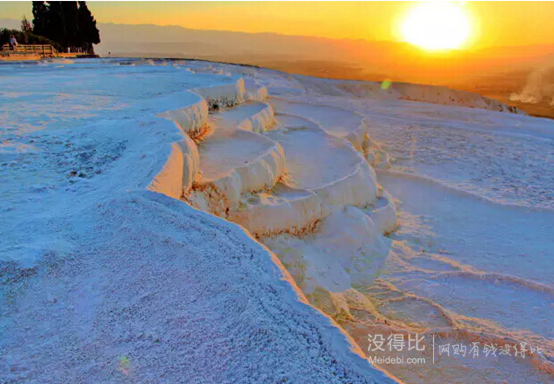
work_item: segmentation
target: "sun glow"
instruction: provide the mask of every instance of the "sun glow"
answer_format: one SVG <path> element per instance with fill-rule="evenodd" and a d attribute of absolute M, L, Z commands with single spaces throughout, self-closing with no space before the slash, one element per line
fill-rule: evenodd
<path fill-rule="evenodd" d="M 429 50 L 443 50 L 459 48 L 463 47 L 468 40 L 471 33 L 471 23 L 468 15 L 459 3 L 449 2 L 427 2 L 419 4 L 409 10 L 401 25 L 401 32 L 405 41 Z"/>

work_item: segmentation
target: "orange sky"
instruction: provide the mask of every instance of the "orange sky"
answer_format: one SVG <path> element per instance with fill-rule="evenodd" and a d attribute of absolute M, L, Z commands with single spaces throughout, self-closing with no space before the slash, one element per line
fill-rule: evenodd
<path fill-rule="evenodd" d="M 397 32 L 397 23 L 414 3 L 404 2 L 211 2 L 88 2 L 89 7 L 99 22 L 138 24 L 178 25 L 189 28 L 255 32 L 274 32 L 282 34 L 392 41 L 403 40 Z M 477 47 L 523 45 L 554 44 L 554 29 L 551 24 L 554 19 L 554 3 L 544 2 L 464 2 L 463 6 L 471 16 L 473 27 L 472 44 Z M 23 14 L 31 18 L 31 1 L 28 2 L 0 2 L 0 18 L 8 18 L 19 19 Z"/>

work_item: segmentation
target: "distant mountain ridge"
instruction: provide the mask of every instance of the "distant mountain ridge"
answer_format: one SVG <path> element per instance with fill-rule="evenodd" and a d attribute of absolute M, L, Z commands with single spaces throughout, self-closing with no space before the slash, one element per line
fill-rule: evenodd
<path fill-rule="evenodd" d="M 242 64 L 258 65 L 297 74 L 329 78 L 377 81 L 389 79 L 395 82 L 406 82 L 446 86 L 478 93 L 524 109 L 535 115 L 554 116 L 551 105 L 531 105 L 510 100 L 510 95 L 521 92 L 527 81 L 529 74 L 540 68 L 554 64 L 554 45 L 531 46 L 495 47 L 478 50 L 454 51 L 439 54 L 423 51 L 406 43 L 399 42 L 335 39 L 316 37 L 283 35 L 275 33 L 255 33 L 190 29 L 178 26 L 163 26 L 148 24 L 135 25 L 106 23 L 98 23 L 102 41 L 96 48 L 96 52 L 102 56 L 123 57 L 168 57 L 202 59 Z M 0 19 L 0 27 L 19 28 L 19 21 L 11 19 Z"/>
<path fill-rule="evenodd" d="M 102 41 L 95 49 L 100 55 L 198 58 L 239 63 L 254 64 L 286 70 L 302 61 L 296 73 L 309 74 L 302 68 L 306 65 L 318 67 L 323 65 L 333 67 L 334 77 L 364 80 L 377 80 L 383 76 L 395 81 L 403 81 L 442 85 L 450 85 L 461 78 L 473 78 L 477 75 L 497 75 L 498 71 L 528 69 L 554 56 L 554 46 L 510 47 L 496 47 L 473 51 L 460 51 L 444 54 L 430 54 L 403 42 L 355 40 L 351 39 L 334 39 L 319 37 L 280 35 L 276 33 L 255 33 L 190 29 L 179 26 L 162 26 L 150 24 L 126 24 L 98 23 Z M 19 28 L 19 21 L 12 19 L 0 19 L 0 27 Z M 341 69 L 346 72 L 340 77 Z M 327 77 L 325 71 L 321 75 Z"/>

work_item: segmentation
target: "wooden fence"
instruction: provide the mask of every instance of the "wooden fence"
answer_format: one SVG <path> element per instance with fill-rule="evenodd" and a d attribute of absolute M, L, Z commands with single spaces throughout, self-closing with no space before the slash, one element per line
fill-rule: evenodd
<path fill-rule="evenodd" d="M 56 56 L 58 55 L 58 51 L 51 45 L 28 45 L 20 44 L 15 47 L 14 50 L 10 50 L 9 44 L 5 44 L 2 46 L 2 50 L 4 53 L 25 54 L 32 54 L 49 57 Z"/>

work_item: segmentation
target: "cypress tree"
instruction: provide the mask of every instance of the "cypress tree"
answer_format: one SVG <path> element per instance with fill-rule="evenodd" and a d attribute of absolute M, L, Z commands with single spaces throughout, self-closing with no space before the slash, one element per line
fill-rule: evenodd
<path fill-rule="evenodd" d="M 53 2 L 47 2 L 47 8 L 45 28 L 45 34 L 44 36 L 49 38 L 60 43 L 64 48 L 67 48 L 67 40 L 65 34 L 65 29 L 62 2 Z"/>
<path fill-rule="evenodd" d="M 98 44 L 101 42 L 99 32 L 96 26 L 96 21 L 89 10 L 85 1 L 79 1 L 78 23 L 80 30 L 80 42 L 81 46 L 85 51 L 90 53 L 94 53 L 93 44 Z"/>
<path fill-rule="evenodd" d="M 38 35 L 46 36 L 46 29 L 47 15 L 48 9 L 44 1 L 33 1 L 32 7 L 33 19 L 33 32 Z"/>
<path fill-rule="evenodd" d="M 32 32 L 33 30 L 33 28 L 31 26 L 31 25 L 25 16 L 23 16 L 21 22 L 21 31 L 27 33 Z"/>
<path fill-rule="evenodd" d="M 61 2 L 61 11 L 63 26 L 63 32 L 64 46 L 69 47 L 76 47 L 80 46 L 79 41 L 80 31 L 79 33 L 78 9 L 77 2 L 71 1 Z"/>
<path fill-rule="evenodd" d="M 96 26 L 96 21 L 87 6 L 85 1 L 70 1 L 66 2 L 56 1 L 45 2 L 41 1 L 33 1 L 33 29 L 34 33 L 48 38 L 57 42 L 65 49 L 69 47 L 81 49 L 89 53 L 94 53 L 93 44 L 100 44 L 100 39 L 99 32 Z"/>

